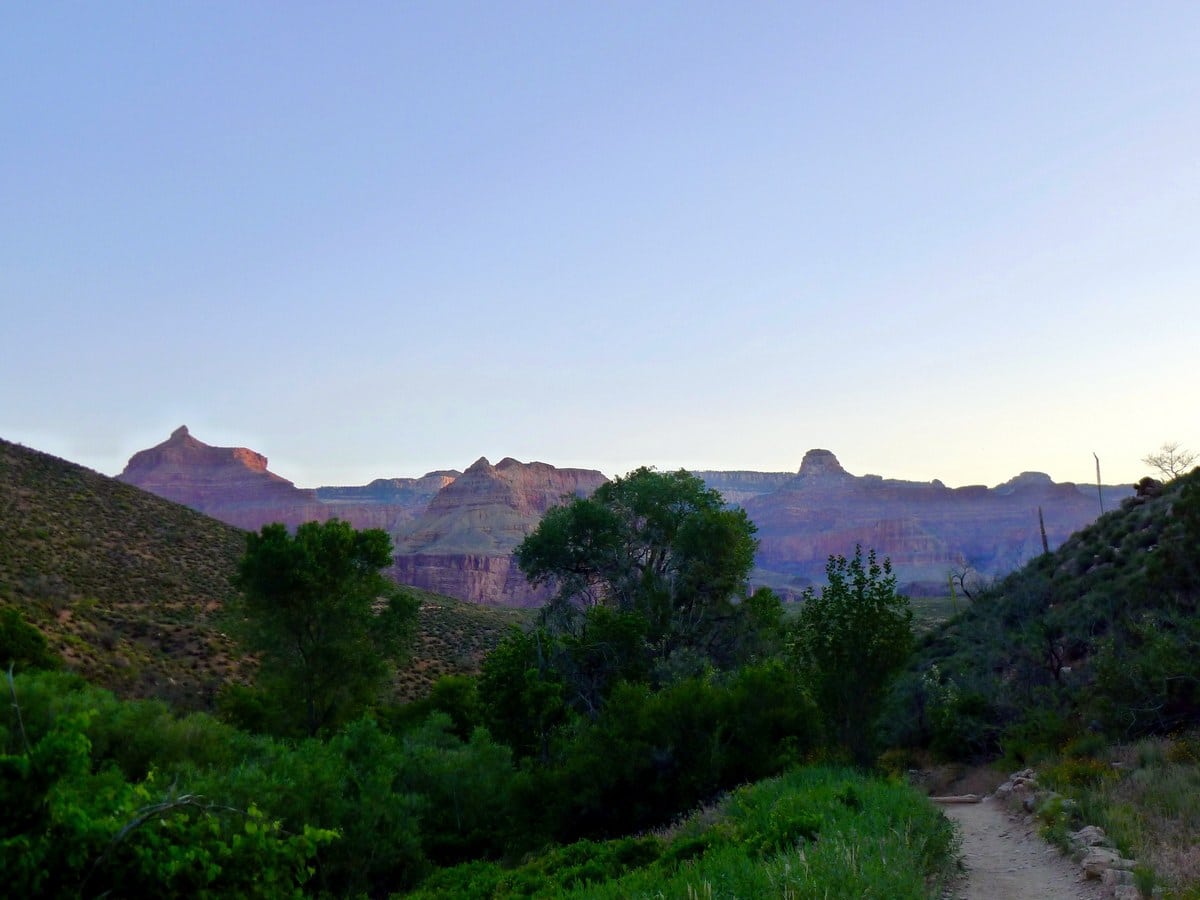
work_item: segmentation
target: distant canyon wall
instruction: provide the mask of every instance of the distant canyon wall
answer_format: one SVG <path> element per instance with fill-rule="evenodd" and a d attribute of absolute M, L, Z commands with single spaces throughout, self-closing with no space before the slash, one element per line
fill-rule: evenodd
<path fill-rule="evenodd" d="M 119 479 L 251 531 L 273 521 L 290 526 L 338 517 L 360 528 L 382 528 L 392 536 L 396 554 L 391 574 L 397 581 L 478 603 L 525 606 L 542 604 L 549 592 L 530 588 L 512 558 L 512 552 L 551 506 L 577 496 L 588 496 L 607 479 L 596 470 L 560 469 L 540 462 L 522 463 L 508 457 L 495 465 L 482 458 L 463 471 L 442 470 L 417 478 L 382 478 L 363 486 L 302 489 L 268 470 L 266 457 L 245 448 L 220 448 L 203 444 L 181 426 L 163 443 L 134 455 Z M 949 571 L 971 569 L 986 579 L 1010 572 L 1042 551 L 1036 511 L 1041 507 L 1052 548 L 1098 515 L 1095 488 L 1056 483 L 1041 473 L 1025 473 L 998 487 L 947 488 L 939 482 L 919 483 L 848 474 L 828 450 L 811 450 L 796 473 L 696 472 L 729 503 L 743 506 L 757 526 L 760 546 L 753 580 L 791 596 L 821 582 L 829 554 L 852 554 L 856 543 L 891 558 L 900 585 L 912 593 L 944 592 Z M 1112 504 L 1133 493 L 1132 487 L 1106 487 L 1106 497 Z"/>

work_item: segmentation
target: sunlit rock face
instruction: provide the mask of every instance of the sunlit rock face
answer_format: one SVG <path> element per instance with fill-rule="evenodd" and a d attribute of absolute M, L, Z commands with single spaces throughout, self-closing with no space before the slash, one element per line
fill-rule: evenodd
<path fill-rule="evenodd" d="M 268 471 L 266 457 L 249 449 L 209 446 L 191 436 L 186 426 L 181 426 L 163 443 L 134 455 L 118 479 L 242 528 L 256 529 L 262 524 L 277 521 L 293 526 L 303 521 L 327 519 L 329 515 L 312 490 L 299 489 L 291 482 Z"/>
<path fill-rule="evenodd" d="M 392 531 L 416 517 L 438 491 L 459 474 L 452 471 L 432 473 L 419 479 L 380 479 L 364 487 L 298 488 L 290 481 L 267 470 L 268 458 L 250 449 L 209 446 L 191 436 L 186 426 L 181 426 L 163 443 L 134 455 L 118 479 L 193 508 L 222 521 L 253 531 L 271 522 L 280 522 L 292 528 L 306 521 L 323 521 L 337 517 L 359 528 L 376 527 Z"/>
<path fill-rule="evenodd" d="M 359 528 L 384 528 L 392 537 L 396 553 L 391 573 L 397 581 L 474 602 L 526 606 L 544 601 L 548 591 L 532 589 L 512 560 L 512 552 L 552 505 L 590 494 L 607 479 L 600 471 L 559 468 L 540 462 L 522 463 L 508 457 L 494 466 L 482 458 L 464 472 L 446 469 L 417 478 L 378 479 L 365 486 L 302 489 L 268 470 L 266 457 L 250 449 L 214 447 L 200 442 L 182 426 L 161 444 L 133 455 L 119 479 L 250 531 L 275 521 L 293 527 L 307 521 L 323 521 L 337 517 Z"/>
<path fill-rule="evenodd" d="M 540 462 L 522 463 L 508 457 L 494 466 L 483 457 L 434 497 L 425 511 L 410 526 L 394 534 L 396 551 L 394 570 L 397 580 L 471 601 L 512 605 L 534 605 L 548 597 L 548 591 L 532 589 L 512 560 L 512 552 L 552 506 L 593 493 L 607 478 L 596 470 L 560 469 Z"/>

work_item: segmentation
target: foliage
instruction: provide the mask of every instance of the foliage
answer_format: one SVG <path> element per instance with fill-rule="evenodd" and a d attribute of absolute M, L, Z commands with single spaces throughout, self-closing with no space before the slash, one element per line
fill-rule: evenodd
<path fill-rule="evenodd" d="M 794 674 L 776 661 L 725 675 L 685 679 L 653 692 L 647 685 L 622 682 L 616 687 L 595 721 L 578 717 L 556 734 L 550 760 L 532 772 L 529 790 L 541 815 L 527 823 L 527 830 L 560 839 L 607 837 L 655 826 L 737 784 L 775 774 L 816 746 L 816 713 L 801 692 Z"/>
<path fill-rule="evenodd" d="M 880 710 L 890 681 L 906 661 L 912 646 L 912 614 L 906 598 L 897 594 L 889 559 L 879 564 L 872 549 L 865 561 L 859 546 L 853 559 L 831 555 L 826 568 L 827 583 L 818 595 L 808 589 L 796 620 L 790 646 L 796 662 L 824 718 L 829 738 L 850 753 L 858 764 L 867 764 L 873 759 L 873 723 Z"/>
<path fill-rule="evenodd" d="M 233 894 L 250 897 L 301 896 L 301 885 L 312 875 L 312 861 L 319 847 L 335 839 L 334 832 L 307 827 L 291 834 L 253 805 L 242 808 L 230 807 L 165 784 L 152 770 L 142 778 L 128 781 L 118 768 L 96 766 L 87 733 L 94 711 L 56 715 L 44 729 L 20 716 L 19 682 L 9 680 L 14 706 L 0 733 L 0 799 L 6 814 L 0 822 L 0 867 L 4 872 L 6 891 L 15 895 L 57 897 L 105 894 L 113 890 L 132 895 L 217 897 Z"/>
<path fill-rule="evenodd" d="M 27 622 L 17 609 L 10 607 L 0 610 L 0 668 L 25 670 L 30 669 L 54 669 L 61 666 L 61 658 L 49 649 L 45 637 L 37 628 Z"/>
<path fill-rule="evenodd" d="M 656 835 L 599 842 L 583 841 L 550 849 L 511 869 L 496 863 L 473 863 L 437 872 L 412 896 L 419 898 L 609 897 L 634 898 L 705 896 L 789 896 L 922 898 L 929 895 L 930 885 L 949 872 L 956 846 L 952 825 L 912 789 L 840 770 L 808 768 L 737 790 L 714 811 L 703 811 L 674 828 Z"/>
<path fill-rule="evenodd" d="M 484 661 L 478 687 L 479 697 L 485 711 L 485 722 L 492 734 L 512 748 L 518 757 L 535 756 L 545 763 L 549 759 L 551 739 L 556 729 L 566 721 L 568 710 L 563 698 L 565 689 L 561 677 L 549 666 L 549 649 L 556 644 L 545 629 L 539 628 L 527 633 L 515 628 Z"/>
<path fill-rule="evenodd" d="M 1038 815 L 1046 824 L 1042 833 L 1066 849 L 1069 832 L 1086 823 L 1099 826 L 1121 855 L 1140 861 L 1135 871 L 1136 882 L 1144 888 L 1163 887 L 1167 897 L 1200 897 L 1200 854 L 1196 852 L 1195 835 L 1200 829 L 1200 738 L 1195 731 L 1164 737 L 1143 738 L 1133 743 L 1112 745 L 1096 733 L 1070 741 L 1039 767 L 1039 782 L 1057 793 L 1038 808 Z"/>
<path fill-rule="evenodd" d="M 513 769 L 510 752 L 479 729 L 464 742 L 453 733 L 450 718 L 440 714 L 400 736 L 389 734 L 368 718 L 354 721 L 326 740 L 306 739 L 294 742 L 241 732 L 205 714 L 173 715 L 161 702 L 122 701 L 70 674 L 50 672 L 15 677 L 20 704 L 0 710 L 0 751 L 17 757 L 27 741 L 35 750 L 45 735 L 69 734 L 80 777 L 146 789 L 136 808 L 188 797 L 188 802 L 163 810 L 169 816 L 237 818 L 251 810 L 283 838 L 313 829 L 328 836 L 306 857 L 306 888 L 339 895 L 381 895 L 411 886 L 436 863 L 455 863 L 476 855 L 500 855 L 512 841 L 520 808 L 514 796 L 526 777 Z M 10 830 L 33 842 L 59 835 L 52 821 L 24 817 L 8 822 Z M 0 775 L 0 791 L 18 789 L 11 766 Z M 112 822 L 113 830 L 125 824 L 118 815 Z"/>
<path fill-rule="evenodd" d="M 312 736 L 357 716 L 378 694 L 389 671 L 387 661 L 399 658 L 410 641 L 417 603 L 379 572 L 391 563 L 390 538 L 380 529 L 357 531 L 344 521 L 332 520 L 324 523 L 310 522 L 299 526 L 293 538 L 282 524 L 265 525 L 260 533 L 248 535 L 247 550 L 238 567 L 237 583 L 244 593 L 241 630 L 248 646 L 261 655 L 259 680 L 295 729 Z"/>
<path fill-rule="evenodd" d="M 738 641 L 729 641 L 737 633 L 736 620 L 754 615 L 755 608 L 740 603 L 755 554 L 754 527 L 742 509 L 725 509 L 720 494 L 705 487 L 702 480 L 686 472 L 662 473 L 643 468 L 601 486 L 593 495 L 550 510 L 514 553 L 519 566 L 534 585 L 553 584 L 558 588 L 545 617 L 554 630 L 578 634 L 599 622 L 584 615 L 586 609 L 600 605 L 620 614 L 634 614 L 644 624 L 643 649 L 653 661 L 668 662 L 674 654 L 698 653 L 720 668 L 731 666 L 745 655 Z"/>
<path fill-rule="evenodd" d="M 1160 495 L 1133 498 L 1068 539 L 1058 550 L 1041 556 L 980 593 L 964 612 L 920 640 L 912 667 L 898 680 L 885 717 L 891 739 L 909 745 L 936 746 L 944 754 L 967 758 L 994 756 L 1003 750 L 1015 761 L 1054 752 L 1066 741 L 1090 731 L 1121 741 L 1200 725 L 1200 547 L 1200 472 L 1191 472 L 1165 485 Z"/>

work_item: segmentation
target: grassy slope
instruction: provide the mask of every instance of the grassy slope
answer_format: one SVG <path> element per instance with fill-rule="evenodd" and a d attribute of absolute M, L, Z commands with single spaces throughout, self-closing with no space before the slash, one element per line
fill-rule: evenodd
<path fill-rule="evenodd" d="M 436 873 L 413 896 L 423 898 L 464 898 L 567 897 L 578 898 L 745 897 L 922 898 L 935 894 L 935 887 L 950 871 L 957 845 L 950 825 L 932 805 L 910 788 L 844 770 L 808 767 L 738 789 L 713 808 L 699 811 L 676 826 L 645 836 L 601 842 L 583 841 L 543 852 L 510 869 L 493 862 L 469 863 Z"/>
<path fill-rule="evenodd" d="M 524 627 L 533 621 L 535 610 L 482 606 L 464 602 L 415 588 L 407 588 L 421 600 L 417 638 L 410 663 L 399 672 L 397 678 L 397 694 L 399 699 L 407 701 L 424 697 L 438 677 L 447 675 L 477 672 L 485 656 L 513 626 Z"/>
<path fill-rule="evenodd" d="M 230 580 L 245 546 L 245 533 L 187 508 L 66 461 L 0 439 L 0 604 L 14 606 L 40 630 L 71 669 L 125 697 L 158 697 L 187 708 L 206 707 L 224 681 L 248 677 L 248 662 L 221 630 L 221 616 L 225 603 L 236 594 Z M 511 625 L 526 623 L 529 611 L 484 608 L 413 589 L 422 600 L 417 641 L 411 662 L 397 677 L 397 693 L 402 700 L 423 696 L 439 675 L 473 671 Z"/>

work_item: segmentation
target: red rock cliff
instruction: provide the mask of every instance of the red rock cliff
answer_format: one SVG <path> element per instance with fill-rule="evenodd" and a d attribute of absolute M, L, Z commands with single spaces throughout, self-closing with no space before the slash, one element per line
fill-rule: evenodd
<path fill-rule="evenodd" d="M 576 496 L 588 496 L 607 479 L 595 470 L 561 469 L 540 462 L 522 463 L 507 457 L 494 467 L 483 457 L 434 497 L 426 510 L 412 524 L 395 535 L 396 558 L 394 572 L 397 580 L 471 601 L 512 605 L 531 605 L 545 600 L 546 591 L 533 591 L 511 559 L 512 551 L 536 526 L 548 508 Z"/>

